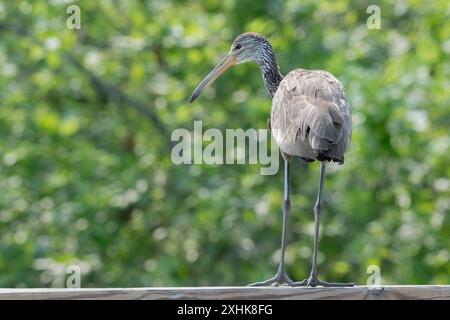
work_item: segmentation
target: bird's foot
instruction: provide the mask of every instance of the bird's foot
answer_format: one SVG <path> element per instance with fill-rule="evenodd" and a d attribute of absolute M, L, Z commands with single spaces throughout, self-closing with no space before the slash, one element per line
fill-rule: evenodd
<path fill-rule="evenodd" d="M 267 280 L 250 284 L 248 286 L 256 287 L 273 286 L 280 286 L 287 285 L 293 287 L 294 283 L 286 273 L 286 272 L 282 271 L 278 271 L 276 275 L 274 277 Z"/>
<path fill-rule="evenodd" d="M 323 287 L 352 287 L 356 285 L 357 284 L 353 282 L 349 283 L 332 283 L 324 281 L 319 280 L 316 276 L 311 276 L 307 279 L 305 279 L 299 282 L 294 282 L 294 286 L 297 287 L 303 286 L 310 287 L 322 286 Z"/>

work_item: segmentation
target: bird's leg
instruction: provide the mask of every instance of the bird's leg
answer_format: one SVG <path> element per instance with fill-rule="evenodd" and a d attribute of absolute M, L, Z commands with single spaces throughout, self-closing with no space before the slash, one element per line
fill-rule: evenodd
<path fill-rule="evenodd" d="M 289 183 L 289 161 L 285 159 L 285 165 L 284 188 L 283 215 L 282 235 L 281 240 L 281 249 L 280 262 L 277 273 L 274 277 L 264 281 L 251 284 L 248 286 L 276 286 L 286 284 L 290 286 L 294 286 L 294 283 L 289 277 L 286 273 L 285 268 L 285 256 L 286 236 L 287 222 L 290 211 Z"/>
<path fill-rule="evenodd" d="M 318 195 L 314 209 L 315 224 L 314 243 L 313 253 L 312 266 L 309 278 L 304 280 L 300 282 L 296 282 L 294 286 L 308 286 L 315 287 L 319 285 L 326 287 L 341 287 L 354 286 L 354 283 L 331 283 L 319 280 L 317 274 L 317 261 L 318 249 L 319 235 L 320 219 L 320 215 L 322 206 L 323 184 L 324 186 L 325 170 L 326 166 L 324 162 L 321 162 L 320 167 L 320 179 L 319 186 Z"/>

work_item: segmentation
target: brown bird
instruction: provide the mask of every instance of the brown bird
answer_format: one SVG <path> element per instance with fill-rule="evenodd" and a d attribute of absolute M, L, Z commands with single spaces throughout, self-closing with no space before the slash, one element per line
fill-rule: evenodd
<path fill-rule="evenodd" d="M 317 260 L 320 219 L 326 163 L 332 161 L 344 164 L 344 154 L 348 147 L 352 133 L 351 110 L 342 85 L 333 75 L 326 71 L 318 70 L 295 69 L 283 77 L 279 70 L 274 51 L 267 38 L 257 33 L 249 32 L 238 36 L 233 43 L 229 53 L 205 78 L 195 90 L 190 100 L 192 102 L 199 97 L 203 90 L 233 65 L 252 61 L 257 63 L 261 70 L 265 86 L 272 100 L 271 116 L 268 124 L 274 138 L 280 148 L 285 163 L 283 217 L 280 264 L 276 275 L 268 280 L 251 284 L 253 286 L 281 285 L 286 284 L 292 286 L 310 286 L 314 287 L 318 285 L 332 287 L 351 286 L 355 283 L 331 283 L 319 280 L 317 272 Z M 312 266 L 309 278 L 299 282 L 292 281 L 285 271 L 285 252 L 287 221 L 290 213 L 289 180 L 290 162 L 293 156 L 297 156 L 306 162 L 320 161 L 320 176 L 317 200 L 314 208 L 315 226 Z"/>

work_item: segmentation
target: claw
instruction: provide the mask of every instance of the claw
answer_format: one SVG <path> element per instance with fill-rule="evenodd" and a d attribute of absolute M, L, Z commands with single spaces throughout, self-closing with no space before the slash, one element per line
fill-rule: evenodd
<path fill-rule="evenodd" d="M 281 286 L 287 284 L 287 285 L 292 287 L 295 285 L 294 283 L 289 277 L 286 273 L 277 273 L 274 277 L 267 280 L 250 284 L 248 286 L 254 287 L 273 286 Z"/>
<path fill-rule="evenodd" d="M 324 281 L 318 280 L 318 285 L 325 287 L 353 287 L 357 284 L 353 282 L 349 283 L 332 283 Z"/>
<path fill-rule="evenodd" d="M 293 283 L 295 287 L 299 286 L 314 287 L 318 286 L 327 287 L 353 287 L 357 284 L 353 282 L 349 283 L 332 283 L 324 281 L 319 280 L 317 277 L 310 277 L 310 278 L 302 280 L 302 281 Z"/>
<path fill-rule="evenodd" d="M 308 283 L 307 279 L 304 279 L 304 280 L 296 282 L 294 284 L 295 287 L 306 286 L 308 285 Z"/>

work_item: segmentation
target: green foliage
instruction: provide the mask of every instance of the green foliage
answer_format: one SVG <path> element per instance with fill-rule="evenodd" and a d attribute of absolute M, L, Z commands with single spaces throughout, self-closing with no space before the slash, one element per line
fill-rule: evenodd
<path fill-rule="evenodd" d="M 450 283 L 449 160 L 450 91 L 449 86 L 450 20 L 447 1 L 381 1 L 381 30 L 366 28 L 368 3 L 343 0 L 317 1 L 277 0 L 255 1 L 221 0 L 195 1 L 75 1 L 81 9 L 81 30 L 66 29 L 66 8 L 72 1 L 1 1 L 0 5 L 0 287 L 35 287 L 62 286 L 67 265 L 76 264 L 82 266 L 82 287 L 241 285 L 271 277 L 276 271 L 281 228 L 282 171 L 276 176 L 261 176 L 257 165 L 212 166 L 208 165 L 176 166 L 170 161 L 170 131 L 180 127 L 192 129 L 194 120 L 203 120 L 203 128 L 265 128 L 270 106 L 257 66 L 250 64 L 235 66 L 193 105 L 187 99 L 200 80 L 227 51 L 236 34 L 251 30 L 270 36 L 283 74 L 296 67 L 328 69 L 343 82 L 353 109 L 354 135 L 344 166 L 329 169 L 326 182 L 319 261 L 320 278 L 332 281 L 356 281 L 365 285 L 368 265 L 380 265 L 384 284 L 446 284 Z M 288 272 L 298 281 L 308 276 L 312 251 L 313 209 L 318 181 L 318 163 L 307 166 L 294 162 L 292 180 L 292 205 L 287 252 Z"/>

